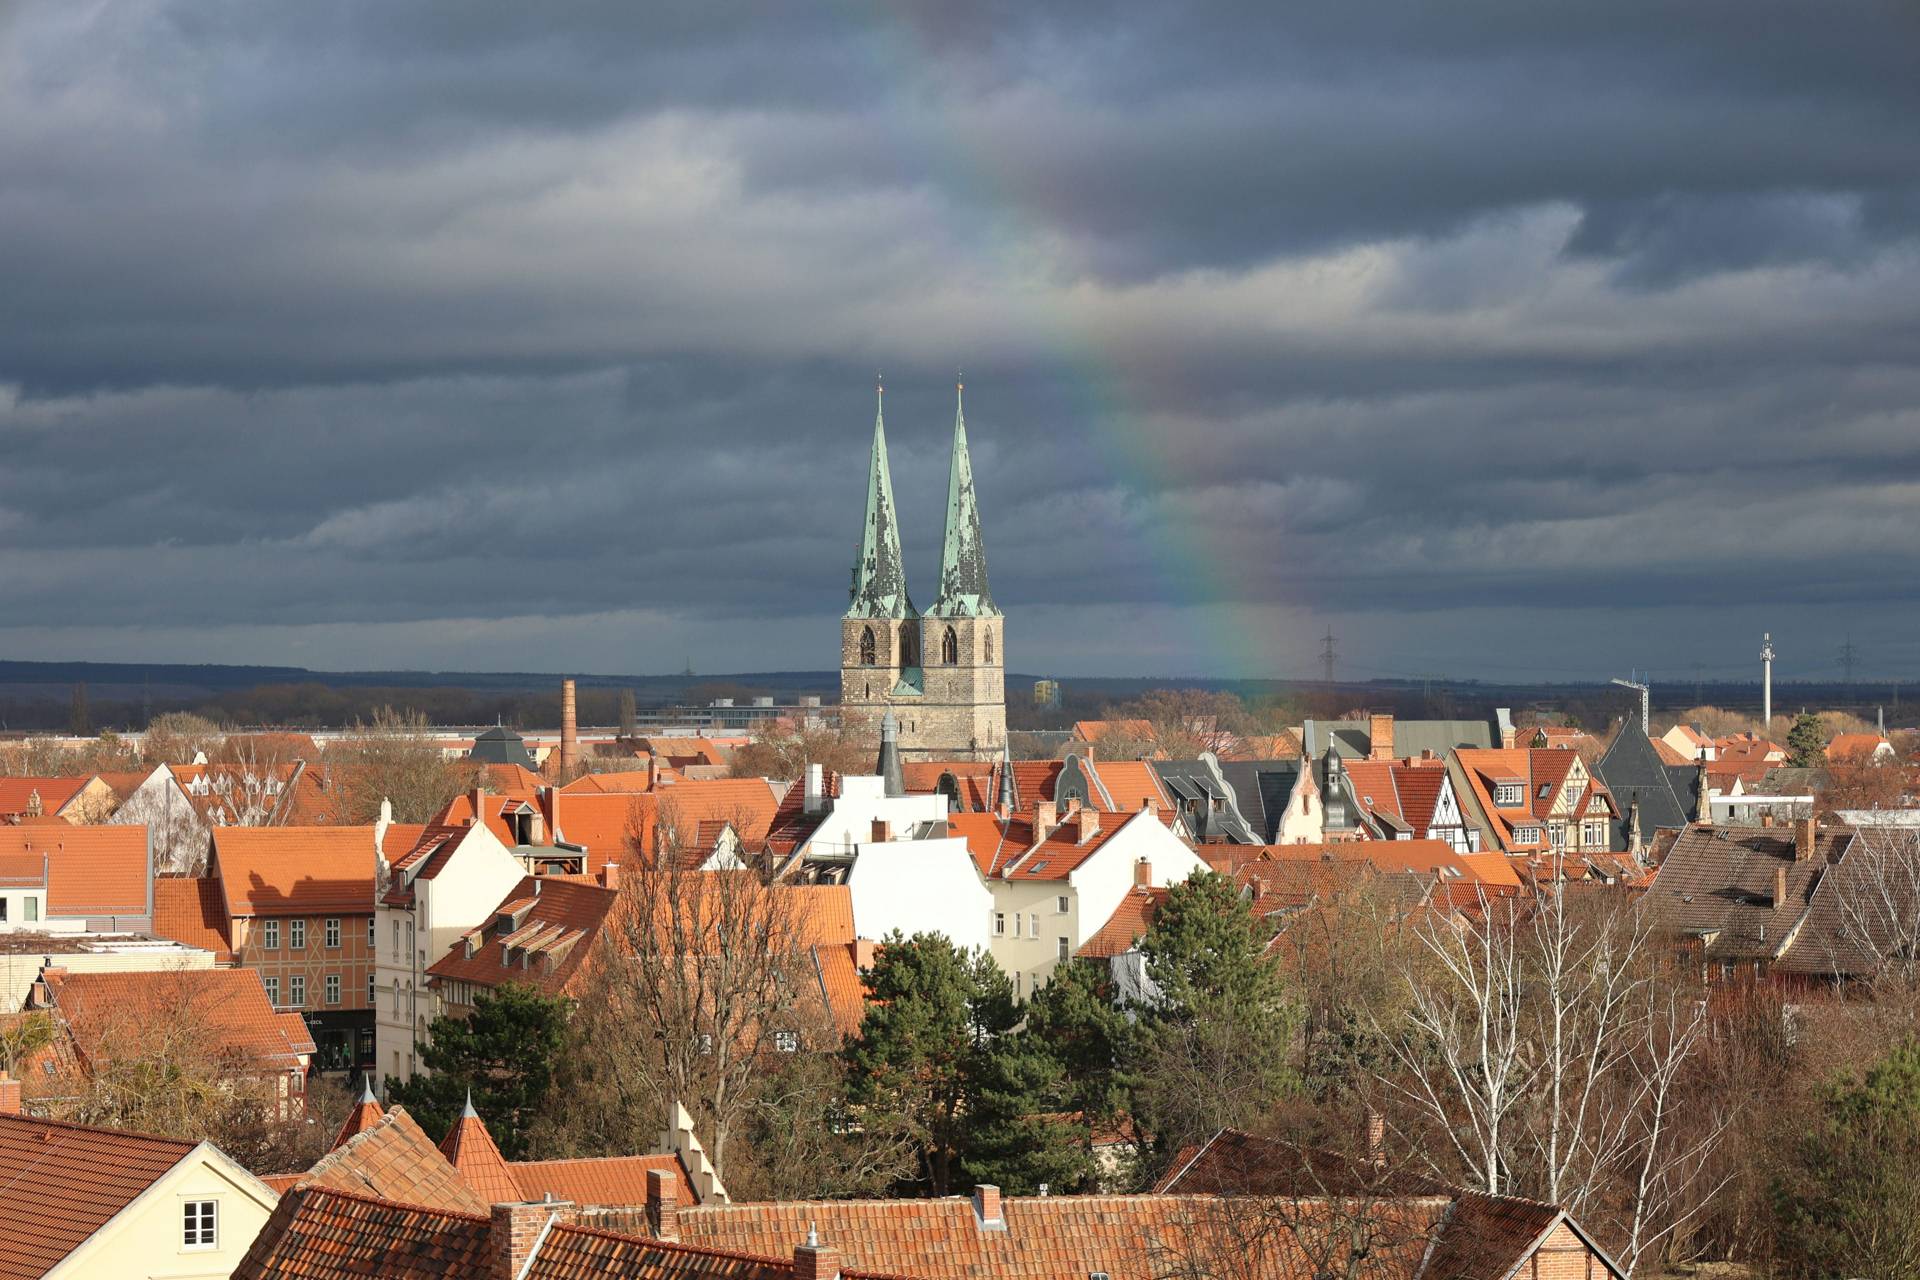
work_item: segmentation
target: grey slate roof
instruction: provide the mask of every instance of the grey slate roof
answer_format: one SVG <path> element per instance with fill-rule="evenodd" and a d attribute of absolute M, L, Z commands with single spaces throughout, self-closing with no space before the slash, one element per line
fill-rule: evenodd
<path fill-rule="evenodd" d="M 478 735 L 468 757 L 473 762 L 489 764 L 518 765 L 531 770 L 536 767 L 520 735 L 512 729 L 498 725 Z"/>
<path fill-rule="evenodd" d="M 1234 787 L 1241 813 L 1257 837 L 1256 843 L 1271 844 L 1275 842 L 1288 805 L 1297 787 L 1305 762 L 1298 759 L 1223 762 L 1221 768 L 1224 778 Z"/>
<path fill-rule="evenodd" d="M 1395 720 L 1393 754 L 1395 758 L 1417 757 L 1428 751 L 1436 758 L 1444 758 L 1449 751 L 1460 747 L 1486 749 L 1499 746 L 1491 721 L 1476 719 L 1460 720 Z M 1368 721 L 1352 720 L 1320 721 L 1308 720 L 1303 726 L 1303 748 L 1309 758 L 1320 759 L 1330 743 L 1341 759 L 1366 759 L 1372 752 L 1371 726 Z"/>
<path fill-rule="evenodd" d="M 1656 830 L 1684 828 L 1690 820 L 1692 794 L 1676 794 L 1668 767 L 1639 725 L 1638 719 L 1629 717 L 1593 770 L 1615 798 L 1617 813 L 1611 824 L 1610 848 L 1628 847 L 1627 818 L 1636 799 L 1639 803 L 1642 837 L 1650 840 Z M 1687 774 L 1690 785 L 1693 771 L 1691 767 L 1674 766 Z"/>
<path fill-rule="evenodd" d="M 1225 766 L 1209 755 L 1192 759 L 1151 761 L 1151 765 L 1162 786 L 1186 815 L 1194 838 L 1201 841 L 1221 839 L 1238 844 L 1264 843 L 1248 820 L 1239 787 L 1225 776 Z"/>

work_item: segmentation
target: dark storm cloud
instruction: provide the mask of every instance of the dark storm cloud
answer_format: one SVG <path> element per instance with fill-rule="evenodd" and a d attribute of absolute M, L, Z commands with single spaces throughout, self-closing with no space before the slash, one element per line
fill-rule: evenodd
<path fill-rule="evenodd" d="M 1708 646 L 1687 610 L 1778 608 L 1776 631 L 1844 609 L 1883 620 L 1912 605 L 1920 473 L 1920 177 L 1911 142 L 1920 24 L 1909 5 L 1372 3 L 1229 7 L 1087 4 L 810 9 L 795 6 L 25 4 L 0 20 L 0 558 L 10 601 L 0 649 L 99 656 L 197 656 L 332 663 L 672 669 L 692 647 L 730 666 L 823 666 L 857 517 L 874 373 L 890 374 L 889 424 L 912 581 L 931 591 L 955 366 L 963 364 L 996 596 L 1035 619 L 1031 663 L 1063 670 L 1218 666 L 1216 603 L 1261 621 L 1257 661 L 1291 674 L 1326 617 L 1352 619 L 1351 650 L 1382 669 L 1449 642 L 1493 672 L 1551 642 L 1571 665 L 1640 660 L 1646 624 Z M 1073 610 L 1139 620 L 1077 654 Z"/>

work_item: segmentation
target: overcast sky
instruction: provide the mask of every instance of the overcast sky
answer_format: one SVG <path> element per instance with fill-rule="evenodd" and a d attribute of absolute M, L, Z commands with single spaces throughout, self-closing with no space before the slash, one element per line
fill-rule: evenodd
<path fill-rule="evenodd" d="M 14 0 L 0 18 L 0 657 L 611 672 L 829 668 L 858 532 L 876 372 L 887 377 L 889 438 L 914 596 L 934 595 L 955 371 L 964 368 L 975 471 L 1010 669 L 1038 673 L 1309 675 L 1331 627 L 1343 674 L 1748 676 L 1771 628 L 1784 677 L 1834 675 L 1849 630 L 1865 673 L 1920 674 L 1920 6 L 1910 2 L 1335 0 L 1322 4 L 599 4 Z"/>

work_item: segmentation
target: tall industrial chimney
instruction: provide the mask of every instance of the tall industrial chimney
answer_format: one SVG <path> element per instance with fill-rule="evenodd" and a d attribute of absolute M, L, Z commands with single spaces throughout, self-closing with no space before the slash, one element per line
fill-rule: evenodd
<path fill-rule="evenodd" d="M 1767 736 L 1771 722 L 1771 664 L 1774 656 L 1769 633 L 1763 633 L 1763 648 L 1760 656 L 1763 662 L 1763 714 L 1762 737 Z"/>
<path fill-rule="evenodd" d="M 560 768 L 563 773 L 571 771 L 578 761 L 576 687 L 576 681 L 570 678 L 562 681 L 562 719 L 560 749 Z"/>

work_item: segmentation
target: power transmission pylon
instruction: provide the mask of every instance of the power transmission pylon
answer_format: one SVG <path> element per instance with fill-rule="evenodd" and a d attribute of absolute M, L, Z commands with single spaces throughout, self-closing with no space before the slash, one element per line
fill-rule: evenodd
<path fill-rule="evenodd" d="M 1330 686 L 1334 683 L 1336 652 L 1335 646 L 1336 640 L 1330 626 L 1323 639 L 1323 649 L 1321 657 L 1324 673 L 1324 680 Z"/>
<path fill-rule="evenodd" d="M 1845 674 L 1846 694 L 1847 702 L 1852 703 L 1854 695 L 1854 677 L 1857 658 L 1857 651 L 1848 632 L 1840 649 L 1840 661 Z"/>

